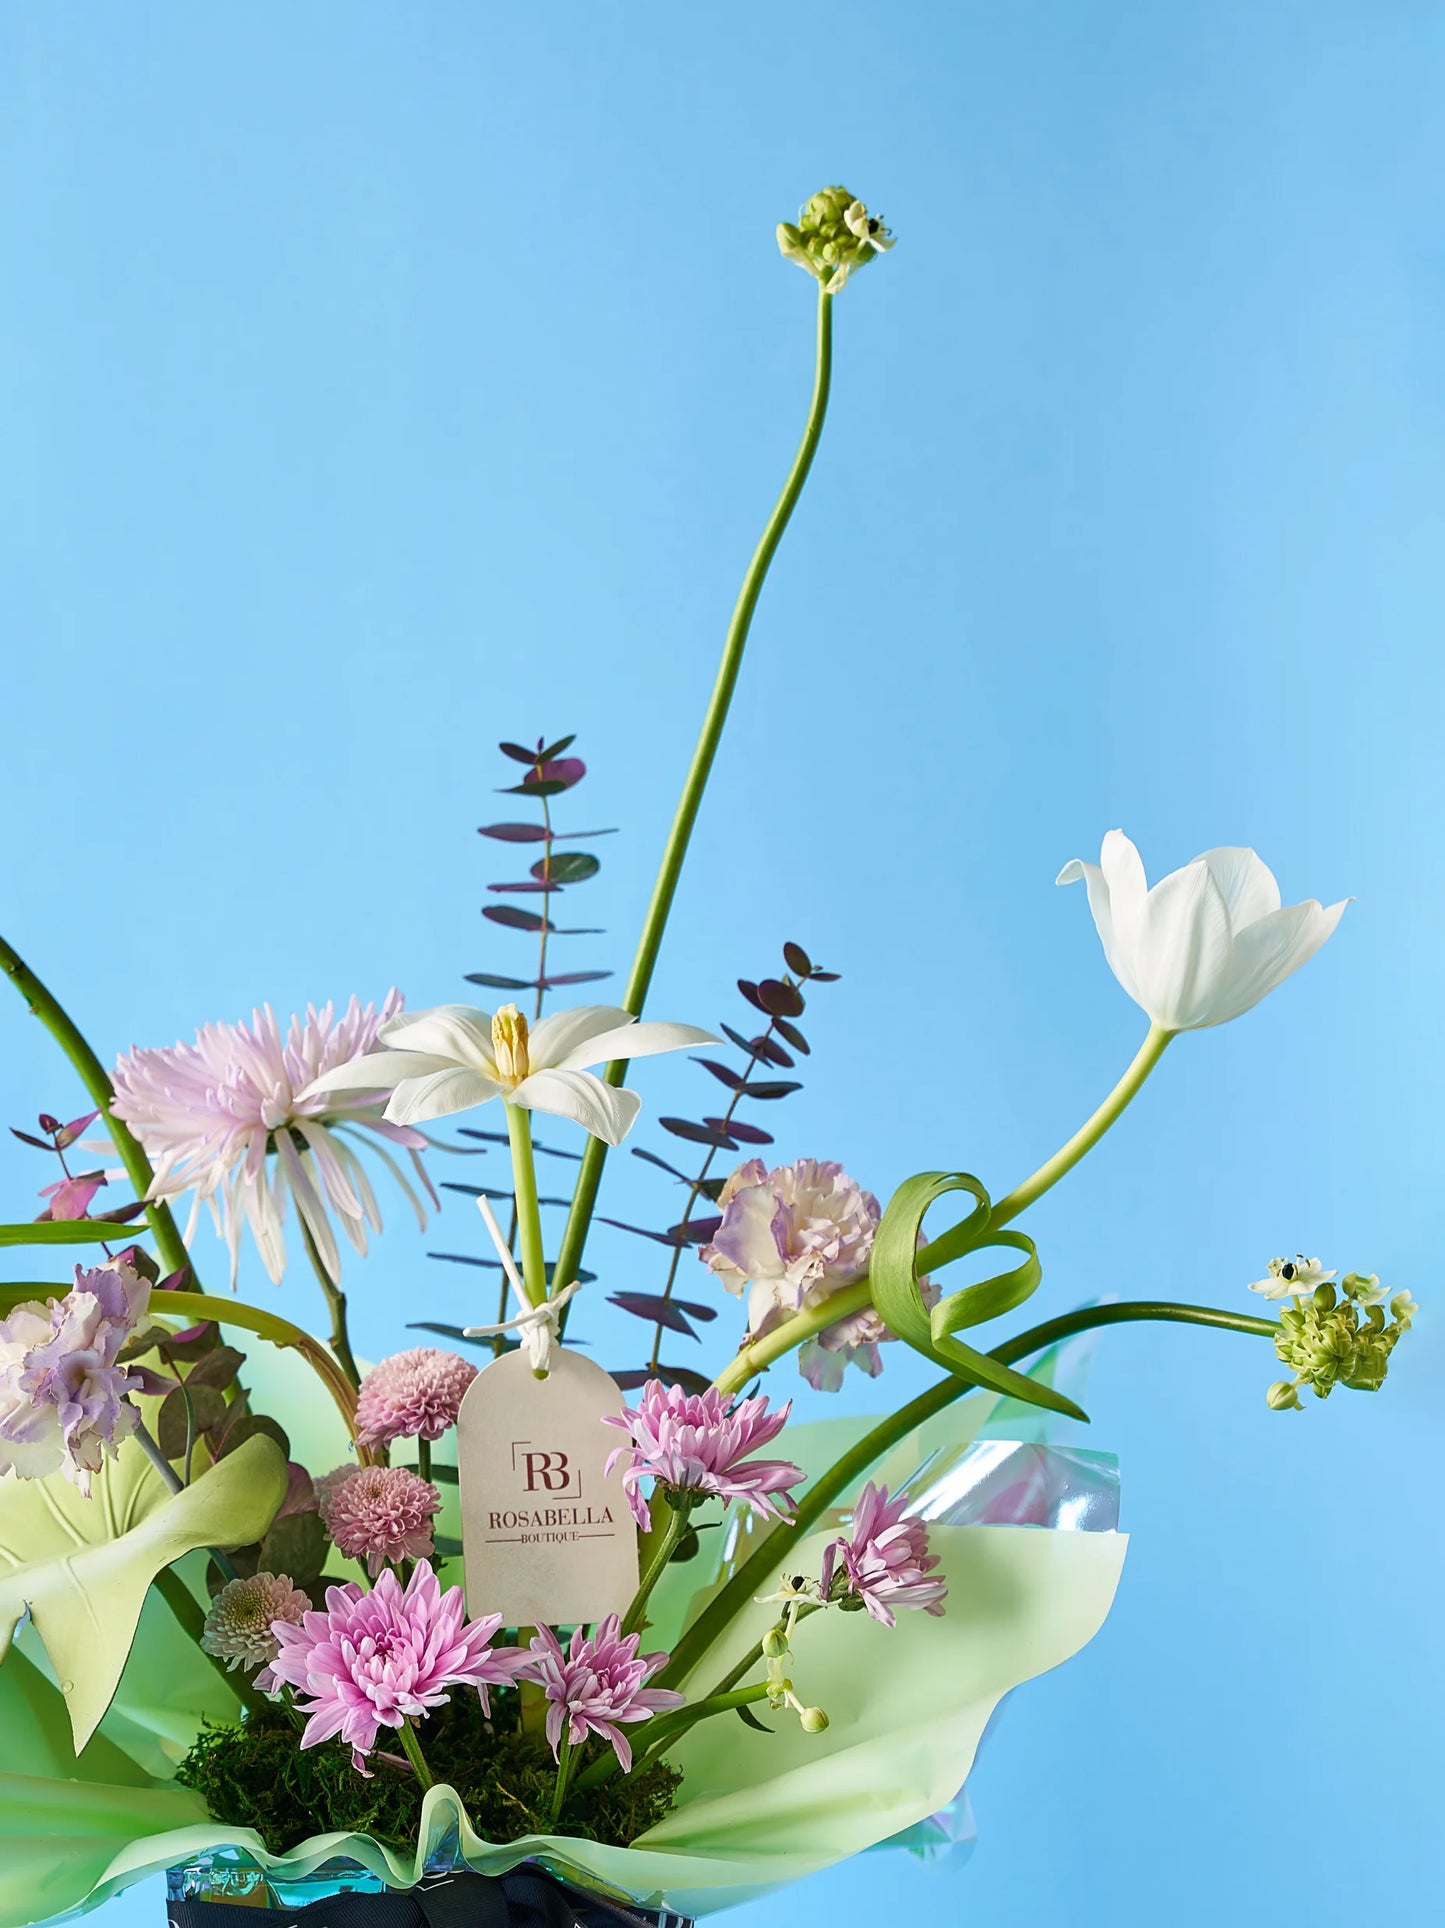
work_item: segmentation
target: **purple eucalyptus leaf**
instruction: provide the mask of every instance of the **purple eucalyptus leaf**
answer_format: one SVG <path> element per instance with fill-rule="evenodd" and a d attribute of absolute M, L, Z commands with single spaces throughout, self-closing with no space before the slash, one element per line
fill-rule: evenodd
<path fill-rule="evenodd" d="M 750 1082 L 740 1087 L 740 1095 L 757 1100 L 776 1100 L 781 1099 L 801 1089 L 801 1084 L 796 1081 L 766 1081 L 762 1082 Z"/>
<path fill-rule="evenodd" d="M 483 906 L 483 916 L 496 923 L 507 927 L 536 933 L 544 929 L 545 919 L 537 914 L 519 907 L 507 905 L 493 906 Z"/>
<path fill-rule="evenodd" d="M 49 1152 L 54 1148 L 50 1140 L 36 1137 L 18 1128 L 10 1127 L 11 1133 L 22 1142 L 30 1146 Z"/>
<path fill-rule="evenodd" d="M 576 732 L 547 745 L 539 751 L 538 760 L 545 765 L 556 760 L 576 739 Z"/>
<path fill-rule="evenodd" d="M 691 1184 L 692 1180 L 656 1154 L 639 1147 L 631 1147 L 632 1154 L 659 1168 L 680 1182 L 686 1184 Z"/>
<path fill-rule="evenodd" d="M 579 851 L 554 852 L 532 867 L 533 876 L 560 885 L 580 883 L 596 875 L 601 868 L 600 860 L 589 853 Z"/>
<path fill-rule="evenodd" d="M 709 1242 L 721 1227 L 722 1221 L 721 1216 L 708 1216 L 703 1218 L 689 1219 L 668 1228 L 668 1236 L 681 1244 L 703 1244 Z"/>
<path fill-rule="evenodd" d="M 692 1061 L 700 1065 L 732 1091 L 739 1089 L 744 1083 L 743 1077 L 729 1066 L 714 1060 L 694 1056 Z"/>
<path fill-rule="evenodd" d="M 101 1114 L 97 1108 L 71 1121 L 62 1127 L 55 1137 L 56 1150 L 67 1150 Z"/>
<path fill-rule="evenodd" d="M 839 981 L 841 974 L 835 972 L 815 970 L 811 976 L 811 983 L 829 983 Z"/>
<path fill-rule="evenodd" d="M 702 1322 L 712 1322 L 718 1315 L 716 1307 L 695 1302 L 674 1299 L 674 1303 L 689 1316 Z"/>
<path fill-rule="evenodd" d="M 508 990 L 527 990 L 536 988 L 535 981 L 482 972 L 466 974 L 465 981 L 489 988 Z M 507 1142 L 505 1134 L 493 1134 L 498 1142 Z"/>
<path fill-rule="evenodd" d="M 530 894 L 546 893 L 559 889 L 560 885 L 541 880 L 524 880 L 526 881 L 492 883 L 486 887 L 491 893 Z"/>
<path fill-rule="evenodd" d="M 732 1151 L 738 1148 L 727 1131 L 723 1130 L 719 1124 L 710 1122 L 702 1124 L 680 1118 L 662 1117 L 658 1120 L 660 1126 L 679 1138 L 720 1149 Z"/>
<path fill-rule="evenodd" d="M 780 979 L 765 979 L 757 986 L 758 1000 L 764 1010 L 774 1017 L 794 1018 L 801 1015 L 805 1007 L 805 1001 L 796 985 Z"/>
<path fill-rule="evenodd" d="M 749 1003 L 766 1015 L 772 1015 L 767 1010 L 761 999 L 758 985 L 749 980 L 740 979 L 736 981 L 738 990 Z"/>
<path fill-rule="evenodd" d="M 540 767 L 543 781 L 559 783 L 563 788 L 575 786 L 585 776 L 587 766 L 582 759 L 573 756 L 556 759 L 544 759 Z"/>
<path fill-rule="evenodd" d="M 775 1018 L 774 1023 L 777 1031 L 793 1049 L 802 1055 L 810 1055 L 810 1047 L 805 1037 L 797 1027 L 784 1018 Z"/>
<path fill-rule="evenodd" d="M 609 970 L 591 970 L 554 975 L 549 975 L 540 981 L 541 988 L 547 989 L 603 980 L 616 974 Z"/>
<path fill-rule="evenodd" d="M 727 1123 L 727 1129 L 730 1135 L 744 1145 L 762 1145 L 774 1143 L 773 1136 L 755 1125 L 733 1118 Z"/>
<path fill-rule="evenodd" d="M 788 969 L 798 977 L 806 978 L 812 974 L 811 961 L 802 947 L 793 942 L 784 942 L 783 953 Z"/>
<path fill-rule="evenodd" d="M 164 1398 L 178 1388 L 180 1381 L 172 1375 L 163 1374 L 138 1363 L 127 1363 L 126 1369 L 129 1376 L 140 1382 L 134 1389 L 146 1396 Z"/>
<path fill-rule="evenodd" d="M 609 1296 L 608 1302 L 633 1315 L 696 1340 L 697 1334 L 679 1306 L 659 1295 L 644 1293 L 623 1292 Z"/>
<path fill-rule="evenodd" d="M 498 794 L 530 797 L 539 799 L 552 797 L 560 793 L 570 786 L 562 782 L 542 780 L 527 781 L 517 785 L 499 788 Z"/>
<path fill-rule="evenodd" d="M 507 822 L 478 828 L 478 835 L 510 843 L 544 842 L 548 835 L 546 827 L 542 824 Z"/>
<path fill-rule="evenodd" d="M 540 741 L 537 749 L 533 750 L 511 742 L 503 741 L 498 744 L 498 749 L 505 755 L 514 760 L 527 765 L 534 765 L 539 761 Z"/>
<path fill-rule="evenodd" d="M 684 1247 L 688 1241 L 670 1232 L 660 1232 L 637 1226 L 611 1218 L 599 1216 L 597 1221 L 674 1249 Z"/>

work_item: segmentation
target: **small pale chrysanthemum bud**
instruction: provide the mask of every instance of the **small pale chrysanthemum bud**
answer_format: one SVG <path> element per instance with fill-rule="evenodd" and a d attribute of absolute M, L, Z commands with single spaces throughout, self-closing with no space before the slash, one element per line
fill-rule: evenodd
<path fill-rule="evenodd" d="M 308 1596 L 293 1586 L 289 1576 L 259 1572 L 253 1576 L 232 1580 L 216 1595 L 207 1614 L 199 1645 L 207 1653 L 225 1662 L 229 1672 L 239 1667 L 248 1672 L 267 1665 L 276 1657 L 279 1645 L 272 1628 L 277 1621 L 299 1626 L 311 1604 Z"/>
<path fill-rule="evenodd" d="M 1313 1290 L 1312 1303 L 1317 1312 L 1326 1313 L 1334 1309 L 1337 1302 L 1337 1294 L 1332 1284 L 1320 1284 Z"/>
<path fill-rule="evenodd" d="M 828 294 L 835 294 L 845 285 L 851 273 L 894 245 L 893 237 L 881 220 L 870 214 L 864 204 L 843 187 L 834 185 L 815 194 L 802 208 L 796 223 L 781 223 L 776 231 L 781 254 L 815 276 Z"/>
<path fill-rule="evenodd" d="M 1291 1382 L 1280 1381 L 1272 1384 L 1268 1389 L 1266 1397 L 1270 1408 L 1274 1410 L 1302 1410 L 1296 1387 Z"/>
<path fill-rule="evenodd" d="M 821 1707 L 804 1707 L 799 1717 L 801 1727 L 806 1734 L 815 1735 L 825 1731 L 829 1725 L 828 1717 Z"/>

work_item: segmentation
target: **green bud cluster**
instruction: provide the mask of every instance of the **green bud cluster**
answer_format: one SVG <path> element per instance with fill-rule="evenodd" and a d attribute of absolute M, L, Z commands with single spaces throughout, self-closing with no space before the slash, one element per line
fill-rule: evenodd
<path fill-rule="evenodd" d="M 851 273 L 894 245 L 890 232 L 848 189 L 833 185 L 818 192 L 801 208 L 797 223 L 781 223 L 776 232 L 781 253 L 816 277 L 829 295 L 841 290 Z"/>
<path fill-rule="evenodd" d="M 1320 1284 L 1312 1293 L 1281 1309 L 1275 1345 L 1277 1357 L 1294 1372 L 1294 1379 L 1272 1383 L 1265 1397 L 1273 1410 L 1301 1409 L 1300 1390 L 1306 1388 L 1325 1399 L 1338 1383 L 1355 1390 L 1377 1391 L 1386 1379 L 1390 1355 L 1401 1336 L 1409 1329 L 1417 1309 L 1409 1291 L 1396 1294 L 1390 1302 L 1388 1316 L 1380 1301 L 1384 1296 L 1375 1277 L 1348 1273 L 1337 1291 L 1333 1284 Z"/>

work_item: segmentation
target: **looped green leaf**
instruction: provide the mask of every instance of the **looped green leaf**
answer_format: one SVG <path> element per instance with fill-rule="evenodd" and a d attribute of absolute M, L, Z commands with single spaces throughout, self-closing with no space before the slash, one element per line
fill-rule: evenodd
<path fill-rule="evenodd" d="M 957 1339 L 953 1334 L 1018 1307 L 1036 1288 L 1043 1274 L 1032 1239 L 1014 1230 L 988 1231 L 991 1199 L 980 1181 L 968 1173 L 925 1172 L 904 1181 L 892 1197 L 880 1222 L 871 1254 L 870 1277 L 874 1305 L 889 1329 L 941 1367 L 980 1386 L 1084 1421 L 1088 1417 L 1072 1400 Z M 1023 1264 L 950 1294 L 929 1311 L 920 1292 L 916 1271 L 920 1230 L 927 1211 L 941 1197 L 961 1190 L 976 1199 L 975 1209 L 948 1237 L 957 1257 L 974 1250 L 1003 1247 L 1024 1253 Z"/>

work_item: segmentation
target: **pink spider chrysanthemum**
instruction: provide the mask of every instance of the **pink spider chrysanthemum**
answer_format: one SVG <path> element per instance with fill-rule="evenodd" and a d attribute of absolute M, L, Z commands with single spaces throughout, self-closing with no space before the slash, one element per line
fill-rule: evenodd
<path fill-rule="evenodd" d="M 280 1650 L 255 1683 L 262 1692 L 274 1693 L 287 1684 L 297 1691 L 299 1708 L 309 1717 L 299 1744 L 305 1749 L 338 1735 L 352 1748 L 353 1766 L 366 1775 L 364 1760 L 382 1728 L 399 1729 L 406 1718 L 419 1719 L 446 1702 L 451 1687 L 475 1687 L 488 1710 L 488 1685 L 505 1685 L 515 1680 L 522 1650 L 489 1646 L 501 1619 L 493 1614 L 466 1624 L 462 1588 L 442 1590 L 428 1562 L 420 1561 L 404 1591 L 393 1572 L 384 1572 L 370 1593 L 354 1583 L 327 1589 L 325 1610 L 304 1613 L 299 1626 L 278 1619 L 271 1628 Z"/>
<path fill-rule="evenodd" d="M 348 1465 L 329 1473 L 315 1483 L 322 1525 L 335 1547 L 346 1556 L 365 1561 L 373 1578 L 388 1564 L 408 1559 L 428 1559 L 434 1551 L 432 1522 L 442 1503 L 436 1487 L 409 1469 Z"/>
<path fill-rule="evenodd" d="M 549 1703 L 545 1731 L 555 1757 L 559 1759 L 563 1734 L 573 1747 L 594 1732 L 610 1742 L 624 1773 L 632 1767 L 632 1749 L 621 1725 L 639 1722 L 656 1713 L 683 1705 L 686 1696 L 668 1689 L 649 1689 L 643 1684 L 669 1660 L 665 1652 L 639 1655 L 640 1634 L 621 1636 L 618 1616 L 614 1612 L 598 1625 L 595 1636 L 589 1640 L 579 1626 L 565 1650 L 550 1629 L 541 1626 L 530 1644 L 529 1655 L 518 1668 L 517 1678 L 540 1683 Z"/>
<path fill-rule="evenodd" d="M 279 1284 L 286 1266 L 284 1226 L 289 1194 L 330 1278 L 340 1279 L 341 1261 L 329 1214 L 334 1211 L 355 1250 L 365 1253 L 368 1225 L 379 1231 L 382 1221 L 374 1193 L 352 1143 L 368 1144 L 392 1172 L 425 1228 L 425 1208 L 385 1143 L 408 1150 L 418 1180 L 435 1206 L 437 1199 L 417 1154 L 428 1142 L 422 1133 L 384 1120 L 385 1091 L 344 1090 L 313 1097 L 300 1096 L 320 1075 L 375 1050 L 379 1029 L 401 1011 L 403 1000 L 393 989 L 379 1008 L 352 1000 L 338 1018 L 331 1003 L 291 1019 L 284 1036 L 270 1006 L 253 1012 L 252 1023 L 203 1025 L 192 1044 L 134 1049 L 116 1065 L 114 1113 L 133 1130 L 156 1170 L 151 1196 L 168 1200 L 194 1190 L 188 1240 L 202 1200 L 208 1204 L 230 1252 L 234 1288 L 243 1223 L 249 1224 L 269 1276 Z"/>
<path fill-rule="evenodd" d="M 924 1610 L 937 1617 L 944 1613 L 945 1582 L 929 1577 L 940 1564 L 939 1557 L 929 1552 L 926 1522 L 918 1518 L 906 1518 L 907 1497 L 901 1494 L 890 1500 L 887 1487 L 877 1487 L 870 1481 L 863 1487 L 854 1509 L 851 1535 L 834 1540 L 825 1550 L 821 1580 L 822 1599 L 857 1600 L 873 1618 L 890 1628 L 896 1624 L 895 1608 Z"/>
<path fill-rule="evenodd" d="M 758 1395 L 730 1407 L 715 1388 L 694 1396 L 654 1379 L 645 1383 L 638 1408 L 603 1417 L 602 1423 L 629 1433 L 631 1443 L 613 1450 L 604 1471 L 625 1460 L 623 1480 L 634 1517 L 644 1530 L 651 1524 L 647 1504 L 639 1489 L 642 1479 L 650 1475 L 667 1491 L 743 1501 L 762 1517 L 786 1518 L 792 1504 L 785 1491 L 804 1477 L 801 1467 L 783 1460 L 747 1460 L 745 1455 L 775 1438 L 788 1421 L 792 1402 L 770 1415 L 766 1396 Z"/>
<path fill-rule="evenodd" d="M 398 1438 L 419 1438 L 434 1442 L 455 1424 L 461 1403 L 477 1373 L 477 1368 L 459 1355 L 433 1347 L 416 1347 L 391 1356 L 367 1373 L 360 1384 L 357 1408 L 357 1440 L 364 1444 L 385 1444 Z"/>

